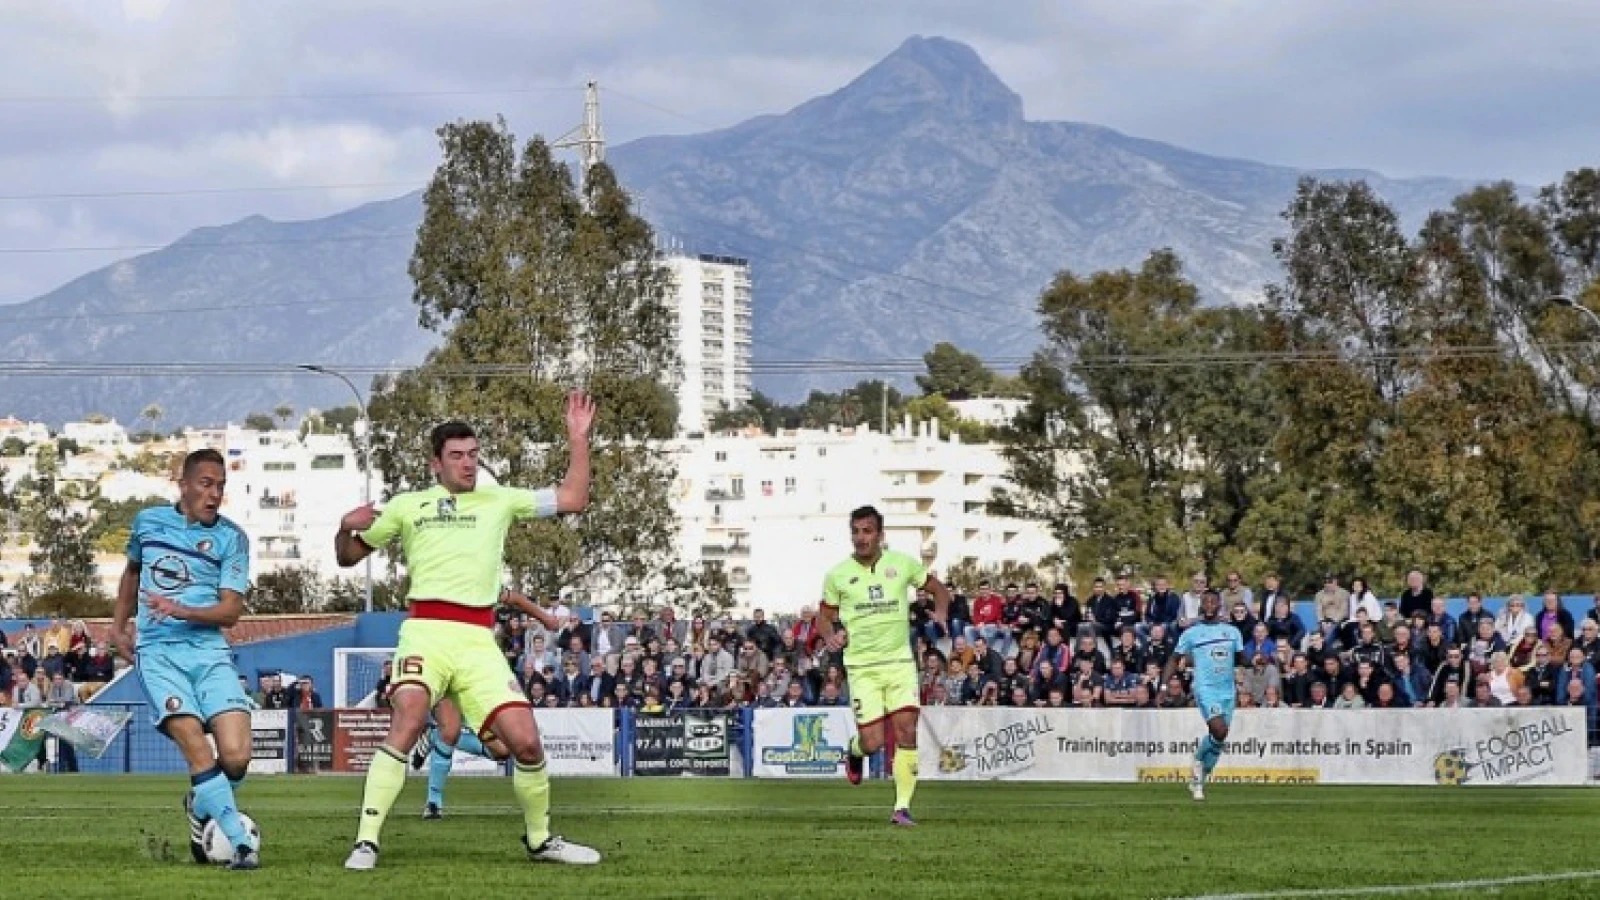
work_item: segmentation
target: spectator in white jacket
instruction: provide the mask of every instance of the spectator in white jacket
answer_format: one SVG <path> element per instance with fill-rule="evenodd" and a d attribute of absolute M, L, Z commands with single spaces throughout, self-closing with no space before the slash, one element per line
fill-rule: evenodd
<path fill-rule="evenodd" d="M 1527 612 L 1524 597 L 1520 594 L 1511 594 L 1505 606 L 1495 620 L 1495 629 L 1509 646 L 1519 640 L 1525 632 L 1534 628 L 1535 624 L 1533 616 Z"/>
<path fill-rule="evenodd" d="M 719 688 L 735 668 L 735 662 L 732 654 L 722 648 L 720 641 L 715 638 L 708 638 L 705 656 L 701 661 L 699 679 L 701 684 Z"/>

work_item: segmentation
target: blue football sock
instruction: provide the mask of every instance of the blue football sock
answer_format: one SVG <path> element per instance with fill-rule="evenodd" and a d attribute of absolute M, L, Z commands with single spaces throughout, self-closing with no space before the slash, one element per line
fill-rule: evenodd
<path fill-rule="evenodd" d="M 1208 734 L 1203 741 L 1204 754 L 1202 760 L 1204 773 L 1209 776 L 1218 764 L 1223 751 L 1223 745 Z"/>
<path fill-rule="evenodd" d="M 233 847 L 249 847 L 250 842 L 235 804 L 232 786 L 218 766 L 190 778 L 194 795 L 194 811 L 199 818 L 215 820 Z"/>
<path fill-rule="evenodd" d="M 443 743 L 437 733 L 433 736 L 432 751 L 430 755 L 427 786 L 427 803 L 442 809 L 444 785 L 451 768 L 454 747 Z"/>
<path fill-rule="evenodd" d="M 462 751 L 471 754 L 487 758 L 491 758 L 489 753 L 477 735 L 469 730 L 463 730 L 458 739 L 456 747 Z"/>

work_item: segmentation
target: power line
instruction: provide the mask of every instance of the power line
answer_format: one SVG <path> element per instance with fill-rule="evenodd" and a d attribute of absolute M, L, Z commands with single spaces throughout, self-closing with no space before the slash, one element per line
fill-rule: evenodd
<path fill-rule="evenodd" d="M 183 94 L 49 95 L 0 95 L 0 104 L 102 104 L 114 101 L 120 102 L 175 103 L 352 100 L 375 99 L 401 99 L 476 96 L 512 96 L 583 91 L 583 86 L 562 85 L 558 86 L 534 86 L 478 89 L 380 91 L 272 93 Z"/>
<path fill-rule="evenodd" d="M 1506 348 L 1496 345 L 1449 347 L 1410 347 L 1353 355 L 1324 350 L 1288 351 L 1246 351 L 1208 354 L 1191 352 L 1085 356 L 1072 365 L 1074 369 L 1207 368 L 1238 366 L 1324 364 L 1338 359 L 1350 362 L 1408 359 L 1473 359 L 1505 356 Z M 261 362 L 82 362 L 19 360 L 0 360 L 0 376 L 29 377 L 140 377 L 308 375 L 297 363 Z M 847 373 L 913 374 L 925 371 L 925 361 L 919 357 L 870 360 L 821 359 L 775 360 L 751 365 L 752 374 Z M 482 364 L 434 367 L 426 374 L 439 378 L 539 377 L 543 375 L 528 364 Z M 398 375 L 412 370 L 413 366 L 353 363 L 343 364 L 325 363 L 320 366 L 350 376 Z M 1033 357 L 1007 356 L 981 359 L 988 368 L 1005 369 L 1025 364 Z M 1547 344 L 1550 350 L 1593 349 L 1593 343 Z M 636 367 L 620 366 L 598 370 L 604 372 L 637 373 Z"/>
<path fill-rule="evenodd" d="M 0 248 L 0 254 L 10 255 L 91 252 L 144 252 L 158 250 L 182 250 L 281 245 L 367 242 L 394 240 L 415 240 L 415 232 L 396 233 L 380 233 L 369 235 L 348 235 L 311 238 L 258 239 L 215 242 L 190 242 L 180 241 L 167 244 L 142 244 L 38 248 Z"/>
<path fill-rule="evenodd" d="M 719 130 L 728 126 L 715 124 L 688 114 L 661 105 L 641 97 L 617 89 L 606 85 L 600 85 L 602 94 L 615 96 L 639 105 L 686 121 L 710 129 Z"/>
<path fill-rule="evenodd" d="M 260 302 L 205 306 L 177 307 L 107 312 L 85 312 L 79 313 L 7 317 L 0 307 L 0 325 L 27 322 L 69 321 L 87 318 L 116 318 L 141 317 L 229 311 L 308 306 L 327 306 L 387 302 L 403 299 L 409 301 L 410 296 L 394 295 L 369 295 L 354 297 L 335 297 L 311 300 Z"/>
<path fill-rule="evenodd" d="M 153 197 L 197 196 L 314 191 L 393 189 L 397 188 L 416 189 L 422 187 L 426 182 L 410 181 L 379 182 L 307 185 L 282 185 L 200 188 L 101 191 L 0 195 L 0 201 L 25 201 L 30 202 Z"/>

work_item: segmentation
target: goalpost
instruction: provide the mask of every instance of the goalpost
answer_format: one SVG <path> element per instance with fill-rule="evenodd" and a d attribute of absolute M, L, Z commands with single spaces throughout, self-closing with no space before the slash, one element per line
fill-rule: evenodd
<path fill-rule="evenodd" d="M 334 680 L 333 705 L 338 708 L 373 708 L 376 704 L 375 689 L 382 676 L 382 665 L 392 659 L 396 648 L 335 648 L 334 653 Z"/>

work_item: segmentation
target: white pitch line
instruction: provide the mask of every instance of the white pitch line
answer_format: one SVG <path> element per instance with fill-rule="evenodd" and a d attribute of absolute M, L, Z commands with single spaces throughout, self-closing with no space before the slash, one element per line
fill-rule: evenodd
<path fill-rule="evenodd" d="M 1600 879 L 1600 869 L 1568 872 L 1535 874 L 1488 879 L 1343 888 L 1300 889 L 1247 893 L 1200 895 L 1182 898 L 1178 900 L 1295 900 L 1299 898 L 1317 898 L 1375 896 L 1385 896 L 1434 891 L 1456 891 Z"/>

